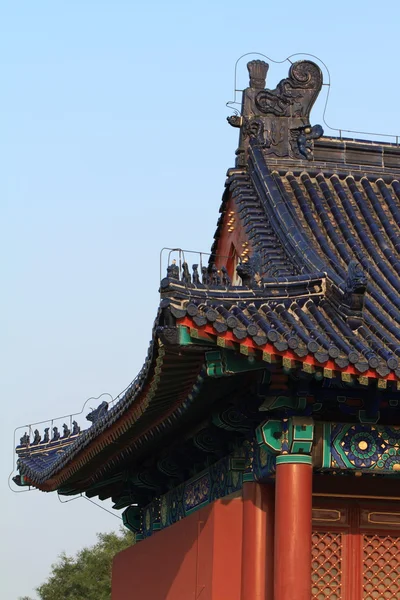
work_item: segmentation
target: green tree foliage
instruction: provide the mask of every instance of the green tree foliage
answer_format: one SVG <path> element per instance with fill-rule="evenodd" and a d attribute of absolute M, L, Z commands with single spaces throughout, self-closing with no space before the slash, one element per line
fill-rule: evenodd
<path fill-rule="evenodd" d="M 94 546 L 82 549 L 73 558 L 63 553 L 56 563 L 52 565 L 51 573 L 47 581 L 38 587 L 37 591 L 41 600 L 111 600 L 111 579 L 112 559 L 118 552 L 134 544 L 134 535 L 126 530 L 121 530 L 119 535 L 115 533 L 98 534 L 98 541 Z"/>

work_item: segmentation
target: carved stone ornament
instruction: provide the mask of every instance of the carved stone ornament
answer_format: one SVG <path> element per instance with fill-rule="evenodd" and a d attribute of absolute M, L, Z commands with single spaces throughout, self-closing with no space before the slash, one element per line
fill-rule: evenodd
<path fill-rule="evenodd" d="M 345 287 L 345 291 L 341 308 L 344 313 L 347 317 L 347 321 L 352 329 L 356 329 L 360 324 L 360 318 L 362 318 L 362 313 L 364 305 L 365 295 L 368 283 L 368 279 L 367 275 L 360 264 L 354 260 L 349 262 Z"/>
<path fill-rule="evenodd" d="M 318 139 L 323 135 L 323 129 L 320 125 L 316 125 L 312 127 L 309 126 L 300 128 L 297 130 L 292 130 L 292 141 L 296 144 L 292 148 L 293 154 L 298 152 L 308 160 L 312 160 L 313 156 L 313 140 Z"/>
<path fill-rule="evenodd" d="M 360 264 L 353 260 L 348 264 L 348 269 L 346 281 L 346 293 L 354 294 L 364 294 L 368 283 L 368 279 L 367 275 Z"/>
<path fill-rule="evenodd" d="M 245 166 L 247 161 L 247 152 L 249 145 L 255 145 L 263 149 L 265 155 L 312 160 L 313 156 L 313 142 L 324 134 L 321 125 L 310 126 L 309 118 L 311 109 L 322 87 L 323 79 L 321 70 L 315 63 L 305 60 L 296 62 L 291 65 L 288 76 L 280 82 L 274 90 L 265 89 L 265 81 L 269 66 L 265 61 L 256 60 L 248 63 L 250 78 L 249 87 L 243 91 L 242 114 L 228 117 L 228 121 L 232 126 L 241 128 L 239 147 L 237 151 L 237 166 Z"/>
<path fill-rule="evenodd" d="M 177 345 L 179 342 L 179 338 L 178 331 L 177 327 L 165 326 L 159 326 L 157 329 L 157 334 L 162 344 L 167 345 Z"/>
<path fill-rule="evenodd" d="M 242 126 L 243 122 L 243 118 L 239 115 L 235 115 L 237 114 L 229 116 L 227 118 L 228 123 L 233 127 L 239 128 Z"/>
<path fill-rule="evenodd" d="M 103 401 L 98 407 L 86 415 L 86 419 L 94 424 L 95 423 L 100 420 L 104 417 L 106 416 L 109 406 L 107 402 Z"/>
<path fill-rule="evenodd" d="M 264 124 L 262 119 L 256 118 L 252 118 L 250 119 L 244 119 L 243 126 L 243 131 L 244 135 L 255 141 L 257 145 L 261 147 L 268 148 L 271 146 L 270 135 L 270 131 L 268 136 L 265 135 Z"/>
<path fill-rule="evenodd" d="M 308 121 L 311 108 L 317 97 L 322 85 L 322 72 L 316 64 L 310 61 L 298 61 L 292 65 L 289 71 L 289 77 L 281 81 L 275 90 L 263 90 L 257 93 L 255 97 L 255 104 L 261 113 L 266 115 L 271 114 L 280 117 L 306 117 Z"/>
<path fill-rule="evenodd" d="M 32 445 L 36 445 L 40 443 L 41 439 L 40 433 L 39 433 L 38 429 L 35 429 L 34 434 L 34 439 L 32 443 Z"/>
<path fill-rule="evenodd" d="M 237 274 L 241 277 L 243 286 L 246 286 L 250 288 L 255 288 L 260 286 L 261 280 L 261 259 L 258 253 L 254 253 L 250 259 L 246 262 L 242 262 L 238 264 L 236 270 Z"/>
<path fill-rule="evenodd" d="M 254 89 L 264 89 L 266 82 L 266 77 L 268 72 L 269 66 L 268 64 L 261 60 L 253 60 L 248 63 L 247 66 L 250 78 L 250 87 Z"/>

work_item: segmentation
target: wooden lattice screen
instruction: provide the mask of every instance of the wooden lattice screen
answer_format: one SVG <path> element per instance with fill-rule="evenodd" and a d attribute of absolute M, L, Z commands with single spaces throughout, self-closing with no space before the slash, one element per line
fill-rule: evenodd
<path fill-rule="evenodd" d="M 312 539 L 312 600 L 324 600 L 329 598 L 331 600 L 341 600 L 342 572 L 342 533 L 322 532 L 314 531 Z"/>
<path fill-rule="evenodd" d="M 393 506 L 387 505 L 369 506 L 365 503 L 353 502 L 339 507 L 332 501 L 325 504 L 320 503 L 313 511 L 312 564 L 312 600 L 400 600 L 400 512 L 399 505 Z"/>
<path fill-rule="evenodd" d="M 393 600 L 400 600 L 400 578 L 399 574 L 400 560 L 400 542 L 399 537 L 395 537 L 388 535 L 364 534 L 363 539 L 363 578 L 364 600 Z"/>

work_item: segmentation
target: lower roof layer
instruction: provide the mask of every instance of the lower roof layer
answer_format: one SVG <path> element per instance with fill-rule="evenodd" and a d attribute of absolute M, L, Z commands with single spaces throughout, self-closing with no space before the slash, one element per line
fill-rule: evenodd
<path fill-rule="evenodd" d="M 249 279 L 243 286 L 192 283 L 174 278 L 162 281 L 162 300 L 154 328 L 149 353 L 142 371 L 116 405 L 78 435 L 43 443 L 25 439 L 18 448 L 20 480 L 50 491 L 77 481 L 83 487 L 123 461 L 151 453 L 157 441 L 183 419 L 199 391 L 204 380 L 206 351 L 218 347 L 229 347 L 238 352 L 244 347 L 260 351 L 265 359 L 278 355 L 282 361 L 282 367 L 300 365 L 317 367 L 327 377 L 335 373 L 383 382 L 400 380 L 400 181 L 386 169 L 379 171 L 378 165 L 362 169 L 343 164 L 339 168 L 331 164 L 266 160 L 262 148 L 253 143 L 249 149 L 248 167 L 230 171 L 226 196 L 234 198 L 254 256 L 259 254 L 261 267 L 256 273 L 248 262 Z M 176 325 L 186 327 L 193 338 L 198 337 L 199 343 L 182 352 Z M 214 381 L 207 394 L 219 384 Z M 213 253 L 218 251 L 218 235 Z"/>

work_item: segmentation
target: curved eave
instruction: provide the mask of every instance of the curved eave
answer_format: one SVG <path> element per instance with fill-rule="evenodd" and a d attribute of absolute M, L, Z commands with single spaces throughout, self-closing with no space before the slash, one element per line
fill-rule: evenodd
<path fill-rule="evenodd" d="M 203 379 L 202 370 L 204 359 L 204 346 L 198 349 L 194 346 L 177 359 L 176 347 L 163 346 L 155 332 L 148 359 L 141 372 L 124 396 L 102 421 L 81 433 L 78 439 L 69 445 L 65 444 L 65 451 L 47 468 L 39 470 L 34 466 L 40 464 L 40 448 L 31 446 L 18 452 L 20 465 L 19 470 L 25 483 L 46 491 L 54 491 L 71 481 L 79 482 L 84 490 L 84 480 L 93 481 L 131 455 L 137 455 L 154 442 L 156 436 L 161 436 L 172 427 L 189 408 L 200 391 Z"/>

